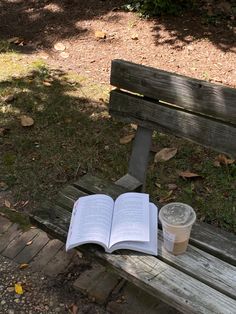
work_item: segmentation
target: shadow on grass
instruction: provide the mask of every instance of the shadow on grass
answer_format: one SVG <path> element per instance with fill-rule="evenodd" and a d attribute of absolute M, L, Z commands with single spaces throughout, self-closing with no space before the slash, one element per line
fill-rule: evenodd
<path fill-rule="evenodd" d="M 0 126 L 4 131 L 4 135 L 0 137 L 0 166 L 1 178 L 14 192 L 17 201 L 28 200 L 38 202 L 45 198 L 50 198 L 58 191 L 59 187 L 66 183 L 77 179 L 81 175 L 88 171 L 92 173 L 101 173 L 106 177 L 116 176 L 125 171 L 126 165 L 126 155 L 127 147 L 120 147 L 118 138 L 122 124 L 111 122 L 107 110 L 107 104 L 102 100 L 96 100 L 94 95 L 90 95 L 92 91 L 83 89 L 82 83 L 77 82 L 61 70 L 50 70 L 43 66 L 23 77 L 13 78 L 0 83 L 0 95 L 2 95 L 2 103 L 0 99 Z M 35 124 L 30 127 L 22 127 L 20 120 L 21 115 L 31 116 Z M 93 91 L 98 99 L 101 91 L 98 85 Z M 12 99 L 6 99 L 10 94 Z"/>

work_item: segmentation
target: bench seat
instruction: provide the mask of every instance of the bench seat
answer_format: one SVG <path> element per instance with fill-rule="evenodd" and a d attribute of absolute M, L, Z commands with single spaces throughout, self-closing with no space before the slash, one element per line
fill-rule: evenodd
<path fill-rule="evenodd" d="M 102 263 L 106 263 L 122 276 L 150 294 L 160 299 L 184 313 L 225 313 L 233 314 L 236 308 L 236 236 L 223 231 L 203 223 L 198 223 L 193 226 L 193 231 L 191 235 L 190 244 L 185 254 L 177 256 L 173 256 L 163 249 L 163 243 L 162 232 L 159 227 L 158 235 L 159 249 L 157 257 L 150 256 L 131 251 L 121 250 L 114 254 L 107 254 L 101 247 L 94 245 L 85 245 L 78 248 L 80 250 L 99 259 Z M 61 191 L 53 204 L 45 204 L 31 216 L 31 220 L 51 235 L 64 241 L 66 239 L 70 221 L 71 211 L 75 200 L 82 196 L 97 193 L 105 193 L 115 198 L 128 190 L 118 185 L 96 177 L 87 174 L 81 178 L 78 182 L 68 186 Z"/>

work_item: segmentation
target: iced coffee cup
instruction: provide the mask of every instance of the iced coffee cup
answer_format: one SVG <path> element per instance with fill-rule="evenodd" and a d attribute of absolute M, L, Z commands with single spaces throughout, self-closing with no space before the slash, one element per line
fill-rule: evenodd
<path fill-rule="evenodd" d="M 175 203 L 170 203 L 162 207 L 159 214 L 159 218 L 162 224 L 163 231 L 164 247 L 165 249 L 175 255 L 183 254 L 186 251 L 188 244 L 191 230 L 192 226 L 196 219 L 196 214 L 192 207 L 186 204 L 174 202 Z"/>

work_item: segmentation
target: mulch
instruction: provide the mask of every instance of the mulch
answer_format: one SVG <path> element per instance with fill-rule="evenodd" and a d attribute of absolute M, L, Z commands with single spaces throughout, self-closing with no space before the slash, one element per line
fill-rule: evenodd
<path fill-rule="evenodd" d="M 136 13 L 120 11 L 120 6 L 127 2 L 119 0 L 101 1 L 89 0 L 85 1 L 81 0 L 57 0 L 53 1 L 47 0 L 14 1 L 6 0 L 0 2 L 0 38 L 5 40 L 14 37 L 23 38 L 20 45 L 12 45 L 12 48 L 28 54 L 29 58 L 38 57 L 45 59 L 47 63 L 55 67 L 73 71 L 90 77 L 94 82 L 109 84 L 109 74 L 111 60 L 116 58 L 123 59 L 197 78 L 236 87 L 236 22 L 234 12 L 233 2 L 227 1 L 215 1 L 213 6 L 209 1 L 196 10 L 185 12 L 175 17 L 168 16 L 151 19 L 140 19 Z M 54 45 L 59 42 L 63 43 L 66 51 L 61 52 L 54 49 Z M 95 34 L 96 30 L 103 32 L 105 38 L 98 38 Z M 223 15 L 219 15 L 218 10 L 214 16 L 214 8 L 220 8 Z M 207 10 L 207 15 L 203 8 Z"/>

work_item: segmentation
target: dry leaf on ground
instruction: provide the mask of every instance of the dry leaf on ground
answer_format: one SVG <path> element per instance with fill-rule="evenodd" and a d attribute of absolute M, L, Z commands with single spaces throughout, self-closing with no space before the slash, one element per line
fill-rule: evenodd
<path fill-rule="evenodd" d="M 12 102 L 15 98 L 16 97 L 12 94 L 11 94 L 9 95 L 8 95 L 4 97 L 2 97 L 2 100 L 7 103 L 8 103 Z"/>
<path fill-rule="evenodd" d="M 7 208 L 10 208 L 11 207 L 11 203 L 7 200 L 4 200 L 4 203 Z"/>
<path fill-rule="evenodd" d="M 23 270 L 24 269 L 28 267 L 30 265 L 26 263 L 22 263 L 24 264 L 20 264 L 19 269 Z"/>
<path fill-rule="evenodd" d="M 120 144 L 127 144 L 131 142 L 135 136 L 135 134 L 130 134 L 125 136 L 121 138 L 120 139 Z"/>
<path fill-rule="evenodd" d="M 28 246 L 32 244 L 33 242 L 33 240 L 29 241 L 26 243 L 26 246 Z"/>
<path fill-rule="evenodd" d="M 21 125 L 24 127 L 32 126 L 34 124 L 34 120 L 30 117 L 25 115 L 21 115 L 23 116 L 20 116 Z"/>
<path fill-rule="evenodd" d="M 8 185 L 4 182 L 2 180 L 0 183 L 0 191 L 4 191 L 8 189 Z"/>
<path fill-rule="evenodd" d="M 229 165 L 234 163 L 236 161 L 233 159 L 228 158 L 223 154 L 219 154 L 216 158 L 214 162 L 214 164 L 217 168 L 220 164 L 226 165 Z"/>
<path fill-rule="evenodd" d="M 175 190 L 179 187 L 175 184 L 167 184 L 168 189 L 171 190 Z"/>
<path fill-rule="evenodd" d="M 61 57 L 66 59 L 67 58 L 70 56 L 69 53 L 63 51 L 63 52 L 60 53 L 60 55 Z"/>
<path fill-rule="evenodd" d="M 95 31 L 95 37 L 99 39 L 105 39 L 106 37 L 106 33 L 102 31 Z"/>
<path fill-rule="evenodd" d="M 10 131 L 10 128 L 2 127 L 0 127 L 0 136 L 4 136 L 6 134 Z"/>
<path fill-rule="evenodd" d="M 64 44 L 60 42 L 59 42 L 54 45 L 54 49 L 58 51 L 64 51 L 66 48 Z"/>
<path fill-rule="evenodd" d="M 78 306 L 76 304 L 72 304 L 69 309 L 71 314 L 77 314 L 78 312 Z"/>
<path fill-rule="evenodd" d="M 19 37 L 13 37 L 7 40 L 8 42 L 8 43 L 17 45 L 21 45 L 21 46 L 26 44 L 23 38 Z"/>
<path fill-rule="evenodd" d="M 179 172 L 179 176 L 183 178 L 194 178 L 201 177 L 201 175 L 188 171 L 182 171 L 184 172 Z"/>
<path fill-rule="evenodd" d="M 162 203 L 172 200 L 176 197 L 172 196 L 173 192 L 173 190 L 172 190 L 168 192 L 167 195 L 159 199 L 159 202 Z"/>
<path fill-rule="evenodd" d="M 155 163 L 160 162 L 164 162 L 169 160 L 175 156 L 177 152 L 177 148 L 165 148 L 161 150 L 155 154 L 154 161 Z"/>
<path fill-rule="evenodd" d="M 21 283 L 16 283 L 15 286 L 15 292 L 20 295 L 22 295 L 24 293 L 23 289 L 21 285 Z"/>
<path fill-rule="evenodd" d="M 43 81 L 42 83 L 43 85 L 49 87 L 53 85 L 51 83 L 47 81 Z"/>

